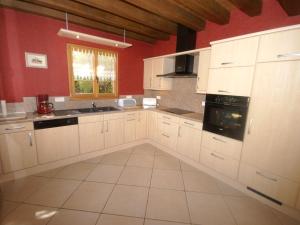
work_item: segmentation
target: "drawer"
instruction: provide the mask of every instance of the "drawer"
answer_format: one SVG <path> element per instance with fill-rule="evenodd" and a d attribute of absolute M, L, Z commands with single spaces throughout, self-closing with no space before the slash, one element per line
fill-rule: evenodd
<path fill-rule="evenodd" d="M 158 113 L 157 116 L 158 119 L 163 119 L 163 120 L 172 122 L 177 123 L 179 122 L 179 117 L 174 116 L 164 113 Z"/>
<path fill-rule="evenodd" d="M 240 167 L 239 180 L 242 183 L 260 192 L 281 202 L 289 206 L 293 207 L 296 205 L 299 189 L 300 187 L 298 183 L 289 180 L 278 176 L 266 171 L 242 163 Z"/>
<path fill-rule="evenodd" d="M 211 150 L 223 155 L 224 156 L 230 157 L 236 160 L 240 160 L 241 151 L 243 143 L 239 141 L 229 138 L 219 135 L 204 131 L 202 134 L 202 147 L 204 147 Z"/>
<path fill-rule="evenodd" d="M 0 134 L 8 133 L 12 133 L 22 131 L 33 130 L 33 122 L 27 122 L 23 123 L 14 123 L 10 124 L 0 125 Z"/>
<path fill-rule="evenodd" d="M 235 160 L 229 157 L 224 156 L 218 153 L 208 149 L 204 148 L 202 148 L 200 158 L 200 162 L 208 167 L 209 167 L 220 173 L 233 179 L 236 179 L 238 174 L 239 162 L 238 160 Z"/>
<path fill-rule="evenodd" d="M 103 121 L 103 115 L 93 115 L 91 116 L 83 116 L 78 118 L 78 122 L 81 123 L 90 123 L 99 122 Z"/>
<path fill-rule="evenodd" d="M 104 115 L 104 120 L 108 120 L 123 119 L 124 117 L 124 113 L 122 112 L 118 112 L 120 113 L 105 114 Z"/>
<path fill-rule="evenodd" d="M 124 118 L 127 120 L 136 119 L 138 115 L 138 112 L 127 112 L 125 113 L 124 114 Z"/>
<path fill-rule="evenodd" d="M 158 125 L 158 135 L 159 135 L 158 139 L 160 143 L 166 146 L 175 150 L 177 143 L 178 133 L 179 125 L 175 123 L 159 119 L 158 122 L 157 127 Z"/>
<path fill-rule="evenodd" d="M 197 129 L 202 130 L 202 126 L 203 126 L 202 122 L 198 122 L 186 119 L 180 119 L 179 124 L 182 125 Z"/>

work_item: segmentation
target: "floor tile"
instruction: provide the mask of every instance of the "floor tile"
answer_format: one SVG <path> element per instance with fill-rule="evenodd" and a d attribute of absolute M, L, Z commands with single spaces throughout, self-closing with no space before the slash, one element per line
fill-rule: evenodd
<path fill-rule="evenodd" d="M 109 154 L 105 155 L 104 155 L 100 162 L 100 164 L 111 165 L 117 165 L 121 166 L 125 165 L 127 161 L 130 156 L 130 154 L 121 152 L 116 152 L 112 153 Z"/>
<path fill-rule="evenodd" d="M 101 212 L 103 209 L 112 191 L 114 186 L 113 184 L 109 184 L 92 182 L 83 182 L 79 187 L 71 196 L 64 205 L 63 208 L 74 209 L 95 212 Z"/>
<path fill-rule="evenodd" d="M 155 156 L 154 168 L 159 169 L 165 169 L 176 170 L 180 170 L 180 161 L 177 159 L 173 157 L 169 157 L 158 155 Z"/>
<path fill-rule="evenodd" d="M 279 220 L 282 225 L 300 225 L 300 221 L 298 221 L 278 211 L 274 209 L 272 209 L 272 210 L 275 215 Z"/>
<path fill-rule="evenodd" d="M 51 220 L 47 225 L 95 225 L 99 215 L 98 213 L 85 212 L 81 211 L 69 210 L 62 209 L 58 211 L 58 212 Z"/>
<path fill-rule="evenodd" d="M 185 188 L 185 190 L 190 191 L 200 192 L 207 193 L 220 193 L 220 191 L 218 187 L 215 179 L 201 172 L 182 172 Z"/>
<path fill-rule="evenodd" d="M 184 161 L 180 161 L 181 166 L 181 170 L 183 171 L 192 172 L 199 172 L 199 170 L 197 168 L 193 167 L 188 164 L 183 162 Z"/>
<path fill-rule="evenodd" d="M 157 155 L 168 157 L 174 157 L 172 156 L 168 153 L 159 149 L 157 149 L 155 153 L 155 155 L 159 156 Z"/>
<path fill-rule="evenodd" d="M 1 188 L 3 199 L 7 200 L 16 201 L 23 201 L 42 187 L 48 180 L 47 178 L 40 177 L 36 177 L 32 176 L 34 177 L 30 177 L 19 179 L 1 184 Z"/>
<path fill-rule="evenodd" d="M 147 144 L 141 144 L 143 145 L 135 146 L 133 149 L 133 154 L 142 154 L 151 155 L 153 156 L 157 150 L 158 149 L 153 146 L 154 145 Z"/>
<path fill-rule="evenodd" d="M 151 168 L 134 167 L 126 166 L 119 179 L 118 184 L 130 185 L 143 186 L 150 186 L 150 185 L 152 170 Z"/>
<path fill-rule="evenodd" d="M 101 215 L 97 224 L 98 225 L 143 225 L 144 220 L 141 218 L 127 217 L 123 216 L 109 215 L 105 214 L 101 214 Z"/>
<path fill-rule="evenodd" d="M 236 225 L 233 217 L 231 214 L 229 209 L 221 195 L 209 194 L 200 193 L 192 192 L 187 192 L 188 205 L 190 210 L 191 218 L 193 224 L 218 225 Z"/>
<path fill-rule="evenodd" d="M 67 166 L 59 171 L 54 177 L 57 178 L 71 179 L 78 180 L 84 180 L 95 167 L 95 165 L 94 164 L 79 162 L 81 163 L 77 163 Z"/>
<path fill-rule="evenodd" d="M 189 225 L 185 223 L 170 222 L 166 221 L 156 220 L 147 219 L 146 218 L 145 223 L 144 225 Z"/>
<path fill-rule="evenodd" d="M 182 176 L 180 171 L 172 170 L 162 170 L 154 169 L 153 171 L 151 183 L 151 187 L 165 188 L 169 189 L 180 190 L 184 190 L 184 186 Z"/>
<path fill-rule="evenodd" d="M 129 148 L 119 151 L 121 153 L 126 153 L 131 154 L 133 152 L 133 148 Z"/>
<path fill-rule="evenodd" d="M 101 165 L 99 164 L 90 174 L 86 179 L 88 181 L 104 182 L 109 183 L 116 183 L 123 169 L 123 167 L 122 166 L 108 165 Z"/>
<path fill-rule="evenodd" d="M 252 224 L 259 225 L 280 225 L 280 224 L 279 220 L 275 217 L 270 208 L 264 205 L 253 199 L 246 197 L 236 197 L 224 196 L 225 200 L 229 206 L 233 215 L 237 221 L 238 225 L 254 225 Z"/>
<path fill-rule="evenodd" d="M 57 210 L 53 208 L 23 204 L 11 213 L 3 220 L 1 224 L 4 225 L 45 225 L 57 212 Z"/>
<path fill-rule="evenodd" d="M 35 193 L 25 200 L 25 202 L 29 203 L 42 205 L 55 207 L 59 207 L 63 205 L 63 204 L 74 191 L 78 186 L 81 183 L 78 181 L 69 180 L 57 179 L 52 179 L 44 185 L 37 191 Z"/>
<path fill-rule="evenodd" d="M 164 220 L 178 222 L 189 223 L 190 219 L 187 205 L 186 200 L 185 192 L 172 190 L 162 189 L 151 188 L 149 194 L 146 217 L 152 219 Z"/>
<path fill-rule="evenodd" d="M 45 171 L 34 175 L 35 176 L 45 177 L 50 178 L 54 177 L 58 172 L 64 168 L 65 167 L 60 167 L 58 168 L 57 168 Z"/>
<path fill-rule="evenodd" d="M 218 184 L 219 189 L 223 195 L 236 196 L 244 196 L 246 195 L 236 189 L 220 181 L 217 181 L 217 186 Z"/>
<path fill-rule="evenodd" d="M 18 207 L 20 203 L 11 202 L 7 201 L 1 201 L 0 204 L 0 221 L 6 216 Z"/>
<path fill-rule="evenodd" d="M 100 162 L 103 157 L 103 155 L 98 156 L 93 158 L 88 159 L 82 162 L 88 163 L 91 163 L 96 164 L 100 163 Z"/>
<path fill-rule="evenodd" d="M 113 192 L 107 203 L 107 204 L 103 212 L 106 213 L 110 214 L 130 216 L 139 217 L 144 217 L 145 213 L 148 193 L 148 189 L 143 187 L 125 186 L 121 185 L 117 185 L 113 191 Z"/>
<path fill-rule="evenodd" d="M 143 167 L 151 168 L 153 167 L 154 157 L 155 156 L 144 154 L 132 154 L 129 159 L 127 163 L 128 166 L 132 166 Z"/>

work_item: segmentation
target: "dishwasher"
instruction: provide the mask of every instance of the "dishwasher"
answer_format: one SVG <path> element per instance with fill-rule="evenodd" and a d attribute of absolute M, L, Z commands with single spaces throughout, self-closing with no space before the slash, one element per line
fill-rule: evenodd
<path fill-rule="evenodd" d="M 36 141 L 38 160 L 40 164 L 46 163 L 79 155 L 79 140 L 78 117 L 70 117 L 72 118 L 50 119 L 48 120 L 34 121 L 34 126 Z"/>

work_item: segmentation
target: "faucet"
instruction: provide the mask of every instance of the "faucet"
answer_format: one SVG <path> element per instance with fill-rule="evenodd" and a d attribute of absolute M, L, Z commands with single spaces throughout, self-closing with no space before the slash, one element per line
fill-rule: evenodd
<path fill-rule="evenodd" d="M 95 102 L 93 100 L 92 105 L 93 110 L 97 110 L 95 109 L 97 108 Z"/>

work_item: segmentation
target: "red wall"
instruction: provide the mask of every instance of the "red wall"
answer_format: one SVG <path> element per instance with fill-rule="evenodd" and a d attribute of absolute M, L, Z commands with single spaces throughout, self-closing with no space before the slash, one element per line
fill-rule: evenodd
<path fill-rule="evenodd" d="M 263 0 L 263 7 L 261 15 L 254 17 L 250 17 L 245 14 L 241 11 L 237 9 L 231 10 L 230 21 L 227 25 L 219 25 L 207 21 L 205 29 L 201 32 L 197 32 L 197 37 L 196 48 L 208 47 L 210 41 L 218 40 L 244 34 L 256 32 L 295 24 L 300 24 L 300 16 L 288 17 L 284 10 L 282 9 L 277 0 Z M 163 55 L 165 54 L 174 53 L 176 50 L 176 37 L 172 36 L 170 41 L 160 41 L 155 44 L 153 51 L 153 56 Z"/>
<path fill-rule="evenodd" d="M 60 37 L 56 35 L 59 29 L 65 26 L 64 22 L 40 16 L 30 14 L 10 9 L 0 8 L 0 99 L 5 99 L 10 102 L 21 101 L 23 96 L 34 96 L 40 93 L 46 93 L 50 95 L 65 96 L 69 96 L 66 45 L 68 43 L 73 43 L 117 51 L 119 58 L 119 94 L 125 95 L 128 94 L 143 94 L 143 63 L 142 59 L 151 56 L 153 45 L 142 42 L 129 39 L 127 41 L 133 44 L 133 47 L 126 49 L 119 49 L 87 43 Z M 48 69 L 26 68 L 24 52 L 31 52 L 47 54 L 48 60 Z M 68 28 L 79 31 L 110 38 L 117 40 L 121 40 L 119 37 L 72 24 Z"/>

